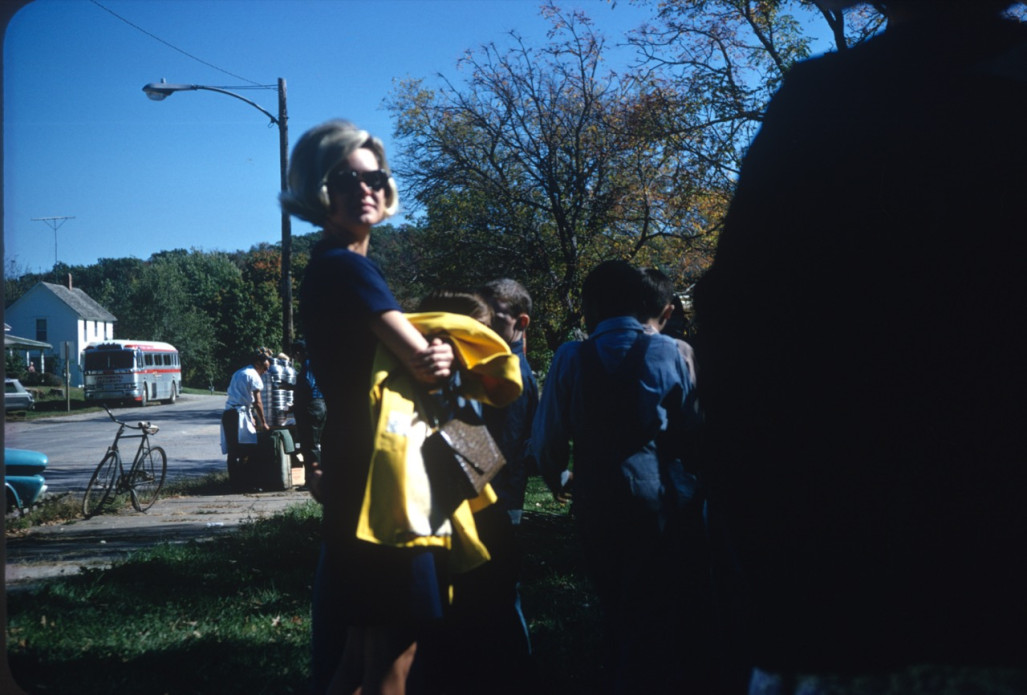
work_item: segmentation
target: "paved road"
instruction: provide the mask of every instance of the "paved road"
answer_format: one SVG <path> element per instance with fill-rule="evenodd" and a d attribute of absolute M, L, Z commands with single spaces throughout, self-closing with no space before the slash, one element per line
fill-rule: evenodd
<path fill-rule="evenodd" d="M 69 491 L 80 494 L 84 491 L 90 476 L 113 440 L 117 427 L 103 411 L 5 423 L 5 447 L 38 450 L 47 454 L 49 462 L 45 475 L 51 495 Z M 150 439 L 166 451 L 168 458 L 168 480 L 192 476 L 199 477 L 208 473 L 225 470 L 225 459 L 220 450 L 220 418 L 225 402 L 224 396 L 182 395 L 176 404 L 118 408 L 112 411 L 118 418 L 133 424 L 143 420 L 159 425 L 160 431 Z M 121 446 L 123 458 L 130 464 L 138 440 L 127 440 Z"/>
<path fill-rule="evenodd" d="M 105 567 L 135 550 L 162 542 L 187 542 L 228 532 L 249 521 L 271 515 L 310 498 L 307 492 L 295 488 L 287 491 L 238 494 L 212 494 L 160 499 L 145 513 L 136 513 L 131 507 L 60 525 L 36 527 L 0 545 L 0 556 L 4 556 L 6 590 L 29 588 L 42 579 L 77 572 L 83 567 Z M 102 412 L 57 417 L 5 424 L 5 446 L 43 451 L 50 457 L 46 475 L 50 495 L 68 492 L 81 495 L 94 468 L 113 439 L 117 426 Z M 146 419 L 161 427 L 153 441 L 167 451 L 169 480 L 225 470 L 225 460 L 220 450 L 220 416 L 225 396 L 185 395 L 174 405 L 114 409 L 117 418 L 133 423 Z"/>

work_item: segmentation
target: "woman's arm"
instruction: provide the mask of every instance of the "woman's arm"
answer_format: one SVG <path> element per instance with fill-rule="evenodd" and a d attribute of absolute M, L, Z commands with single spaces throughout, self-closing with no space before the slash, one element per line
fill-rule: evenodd
<path fill-rule="evenodd" d="M 436 338 L 429 342 L 399 311 L 390 310 L 372 318 L 370 326 L 372 332 L 393 354 L 397 356 L 418 381 L 428 384 L 433 384 L 449 377 L 454 357 L 452 346 L 443 340 Z"/>

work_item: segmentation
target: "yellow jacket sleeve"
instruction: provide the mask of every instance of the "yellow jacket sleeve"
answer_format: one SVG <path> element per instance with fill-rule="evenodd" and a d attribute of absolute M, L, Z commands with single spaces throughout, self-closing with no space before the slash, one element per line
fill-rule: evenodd
<path fill-rule="evenodd" d="M 451 341 L 458 358 L 473 377 L 462 389 L 462 395 L 495 407 L 503 407 L 510 404 L 520 395 L 522 388 L 519 358 L 512 354 L 504 340 L 487 326 L 470 317 L 442 312 L 407 314 L 407 318 L 425 336 L 447 336 Z"/>
<path fill-rule="evenodd" d="M 495 495 L 490 485 L 474 500 L 464 501 L 450 517 L 440 523 L 432 517 L 431 494 L 421 455 L 421 445 L 432 429 L 417 407 L 419 384 L 384 346 L 379 346 L 375 356 L 370 388 L 370 406 L 375 427 L 374 447 L 357 528 L 357 537 L 365 541 L 397 547 L 432 546 L 449 548 L 453 571 L 466 571 L 490 559 L 488 551 L 477 536 L 473 512 L 495 502 Z M 451 342 L 460 361 L 471 376 L 461 395 L 501 407 L 516 399 L 522 389 L 519 362 L 502 339 L 489 328 L 468 317 L 446 313 L 408 314 L 412 323 L 427 336 L 445 335 Z"/>

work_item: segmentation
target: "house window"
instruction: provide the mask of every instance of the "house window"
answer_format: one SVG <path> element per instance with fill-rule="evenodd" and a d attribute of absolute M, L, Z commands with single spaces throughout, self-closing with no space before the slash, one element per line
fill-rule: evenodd
<path fill-rule="evenodd" d="M 47 319 L 43 318 L 36 319 L 36 341 L 47 342 Z"/>

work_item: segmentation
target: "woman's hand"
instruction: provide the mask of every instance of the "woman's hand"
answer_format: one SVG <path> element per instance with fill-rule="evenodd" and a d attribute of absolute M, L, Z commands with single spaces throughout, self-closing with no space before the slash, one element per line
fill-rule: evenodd
<path fill-rule="evenodd" d="M 372 319 L 370 326 L 371 330 L 382 343 L 399 358 L 413 376 L 419 381 L 426 384 L 435 384 L 450 377 L 455 356 L 452 345 L 437 336 L 428 341 L 399 311 L 388 311 Z"/>
<path fill-rule="evenodd" d="M 411 371 L 417 379 L 423 383 L 433 384 L 450 377 L 453 362 L 455 358 L 452 345 L 440 338 L 433 338 L 426 348 L 413 354 L 409 366 Z"/>

